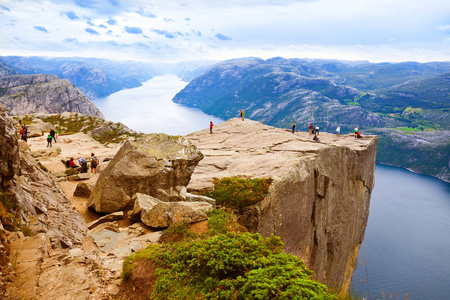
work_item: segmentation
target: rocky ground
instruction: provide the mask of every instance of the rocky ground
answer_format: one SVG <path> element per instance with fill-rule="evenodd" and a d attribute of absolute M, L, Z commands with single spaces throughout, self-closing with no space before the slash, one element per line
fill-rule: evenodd
<path fill-rule="evenodd" d="M 33 155 L 51 174 L 73 206 L 81 215 L 89 228 L 80 244 L 75 244 L 71 247 L 55 248 L 44 233 L 36 232 L 32 237 L 24 238 L 20 233 L 11 238 L 10 253 L 11 273 L 7 276 L 6 295 L 8 299 L 125 299 L 130 287 L 123 285 L 120 277 L 123 260 L 133 252 L 141 250 L 149 243 L 157 243 L 162 232 L 153 230 L 139 222 L 132 224 L 121 211 L 104 217 L 86 208 L 87 198 L 73 196 L 76 187 L 81 181 L 94 185 L 100 175 L 90 173 L 80 180 L 68 180 L 68 176 L 58 176 L 66 170 L 61 161 L 70 158 L 89 157 L 92 152 L 100 159 L 99 172 L 103 171 L 107 163 L 102 160 L 115 156 L 121 145 L 111 143 L 106 146 L 98 142 L 88 135 L 79 132 L 74 134 L 59 136 L 53 146 L 48 148 L 45 136 L 35 137 L 28 140 L 29 150 L 23 150 Z M 292 173 L 292 166 L 304 161 L 314 161 L 322 156 L 323 164 L 332 164 L 333 159 L 343 159 L 341 163 L 346 164 L 345 159 L 350 159 L 350 155 L 356 155 L 353 160 L 364 159 L 364 152 L 375 143 L 373 136 L 357 140 L 351 135 L 338 137 L 332 134 L 321 133 L 319 142 L 313 141 L 312 136 L 304 132 L 297 132 L 293 134 L 286 130 L 274 128 L 249 120 L 232 119 L 215 127 L 212 136 L 207 129 L 186 136 L 206 155 L 195 170 L 188 188 L 193 191 L 211 187 L 211 178 L 216 177 L 234 176 L 253 177 L 270 177 L 283 180 L 279 181 L 286 194 L 275 192 L 283 197 L 289 197 L 290 187 L 284 187 L 284 178 Z M 332 175 L 305 169 L 323 190 L 329 179 L 334 184 Z M 193 225 L 193 229 L 202 232 L 207 226 L 204 221 Z M 318 191 L 322 203 L 329 201 L 324 191 Z M 338 175 L 346 181 L 353 179 L 345 175 L 348 170 Z M 343 156 L 323 158 L 334 151 Z M 324 223 L 325 231 L 335 229 L 332 225 Z M 371 185 L 370 180 L 366 179 L 360 186 Z M 308 209 L 306 220 L 311 221 L 311 213 Z M 323 172 L 324 167 L 316 165 L 317 171 Z M 96 226 L 92 223 L 99 220 L 104 223 Z M 355 210 L 347 206 L 345 210 L 351 213 Z M 316 209 L 316 215 L 321 211 L 318 203 Z M 312 193 L 319 188 L 312 186 Z M 357 176 L 362 173 L 354 171 Z M 329 195 L 333 195 L 330 189 Z"/>

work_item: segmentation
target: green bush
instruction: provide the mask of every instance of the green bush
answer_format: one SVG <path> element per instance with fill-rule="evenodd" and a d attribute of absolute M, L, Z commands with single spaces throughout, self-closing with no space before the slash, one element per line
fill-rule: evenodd
<path fill-rule="evenodd" d="M 156 299 L 338 299 L 326 286 L 312 280 L 313 272 L 306 267 L 303 261 L 282 251 L 283 245 L 279 237 L 273 236 L 264 240 L 259 234 L 229 232 L 195 242 L 158 245 L 151 245 L 141 253 L 134 254 L 135 258 L 139 257 L 152 260 L 157 268 L 155 272 L 157 278 L 152 296 Z M 130 261 L 135 260 L 129 257 L 124 264 L 124 271 L 126 270 L 125 265 L 130 265 Z"/>
<path fill-rule="evenodd" d="M 271 178 L 256 178 L 252 180 L 234 177 L 228 177 L 217 180 L 214 180 L 214 191 L 206 195 L 217 200 L 217 204 L 232 208 L 238 209 L 255 204 L 263 200 L 266 196 L 272 180 Z"/>

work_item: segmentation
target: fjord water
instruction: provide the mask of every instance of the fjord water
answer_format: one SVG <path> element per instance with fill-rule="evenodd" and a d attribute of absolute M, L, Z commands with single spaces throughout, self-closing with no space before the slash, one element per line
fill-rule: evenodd
<path fill-rule="evenodd" d="M 353 276 L 352 287 L 355 296 L 360 295 L 366 297 L 369 285 L 370 299 L 388 298 L 390 294 L 395 299 L 403 299 L 408 294 L 409 299 L 424 299 L 433 300 L 450 299 L 450 184 L 429 176 L 413 173 L 401 168 L 377 164 L 376 169 L 375 187 L 372 193 L 369 217 L 364 240 L 359 253 L 358 266 Z"/>
<path fill-rule="evenodd" d="M 119 91 L 107 97 L 93 101 L 108 120 L 116 122 L 121 122 L 131 129 L 145 133 L 164 133 L 172 135 L 182 135 L 208 128 L 211 120 L 215 125 L 224 121 L 220 119 L 206 114 L 199 109 L 183 106 L 175 103 L 171 101 L 174 96 L 188 84 L 174 75 L 166 75 L 156 77 L 144 83 L 141 87 Z"/>
<path fill-rule="evenodd" d="M 413 173 L 401 168 L 377 164 L 375 188 L 372 193 L 369 218 L 364 241 L 360 250 L 358 267 L 354 274 L 352 285 L 353 295 L 367 297 L 367 277 L 370 291 L 370 299 L 377 299 L 390 297 L 402 299 L 407 293 L 410 299 L 450 299 L 450 184 L 428 176 Z M 187 85 L 173 74 L 156 77 L 137 88 L 120 91 L 95 102 L 107 120 L 123 123 L 132 129 L 146 133 L 159 132 L 176 135 L 182 135 L 207 128 L 211 120 L 215 125 L 223 121 L 207 115 L 198 109 L 182 106 L 171 101 L 174 95 Z"/>

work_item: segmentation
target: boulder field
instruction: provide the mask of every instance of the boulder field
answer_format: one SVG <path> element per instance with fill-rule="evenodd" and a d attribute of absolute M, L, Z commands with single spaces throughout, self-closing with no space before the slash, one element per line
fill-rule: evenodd
<path fill-rule="evenodd" d="M 213 188 L 212 178 L 234 177 L 255 178 L 273 178 L 268 194 L 263 201 L 240 212 L 240 223 L 245 225 L 251 232 L 258 232 L 266 238 L 272 234 L 280 236 L 285 245 L 284 250 L 303 259 L 309 268 L 313 269 L 320 281 L 345 293 L 349 291 L 353 272 L 356 268 L 358 252 L 363 240 L 369 212 L 370 199 L 374 184 L 377 137 L 371 136 L 355 139 L 353 135 L 338 136 L 327 133 L 319 133 L 319 143 L 307 132 L 299 132 L 271 127 L 255 121 L 234 118 L 214 127 L 212 135 L 207 129 L 185 136 L 203 153 L 204 158 L 195 169 L 188 187 L 188 193 Z"/>

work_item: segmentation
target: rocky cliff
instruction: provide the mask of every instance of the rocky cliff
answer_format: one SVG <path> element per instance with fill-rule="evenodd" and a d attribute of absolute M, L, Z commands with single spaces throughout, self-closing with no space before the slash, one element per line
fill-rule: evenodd
<path fill-rule="evenodd" d="M 28 146 L 22 141 L 17 141 L 17 132 L 13 122 L 7 115 L 5 108 L 0 105 L 0 174 L 1 178 L 0 195 L 0 260 L 2 257 L 1 271 L 2 275 L 1 279 L 11 280 L 13 276 L 13 271 L 10 267 L 15 267 L 20 281 L 28 281 L 28 284 L 34 285 L 33 278 L 28 278 L 19 274 L 25 270 L 33 270 L 42 262 L 32 261 L 31 257 L 36 253 L 42 252 L 47 254 L 52 249 L 70 248 L 81 243 L 86 234 L 86 227 L 84 221 L 64 194 L 57 183 L 47 175 L 45 169 L 31 156 Z M 14 246 L 14 241 L 22 240 L 23 236 L 35 234 L 35 246 L 40 249 L 27 249 L 23 243 L 24 251 L 19 254 Z M 26 258 L 21 265 L 11 265 L 7 263 L 7 256 L 14 257 L 18 255 Z M 0 299 L 3 294 L 4 286 L 0 279 Z M 18 298 L 24 297 L 19 288 L 17 292 Z"/>
<path fill-rule="evenodd" d="M 374 178 L 377 136 L 367 136 L 361 139 L 356 139 L 351 135 L 338 137 L 325 133 L 320 133 L 320 142 L 315 142 L 308 133 L 298 132 L 293 134 L 289 131 L 268 126 L 249 120 L 232 119 L 215 127 L 212 135 L 206 130 L 190 134 L 186 137 L 203 152 L 205 156 L 194 171 L 188 190 L 193 192 L 213 188 L 211 178 L 236 177 L 256 178 L 269 177 L 274 180 L 265 199 L 258 204 L 241 211 L 241 222 L 252 231 L 258 232 L 267 237 L 273 234 L 280 236 L 285 245 L 285 250 L 303 259 L 315 272 L 318 279 L 330 286 L 345 292 L 349 291 L 353 272 L 356 267 L 358 251 L 363 240 L 368 217 L 371 192 L 374 186 Z"/>
<path fill-rule="evenodd" d="M 62 80 L 54 75 L 17 75 L 13 76 L 0 77 L 0 103 L 4 105 L 10 115 L 22 115 L 40 112 L 47 113 L 77 112 L 89 115 L 103 118 L 103 114 L 98 109 L 92 101 L 91 101 L 68 80 Z"/>

